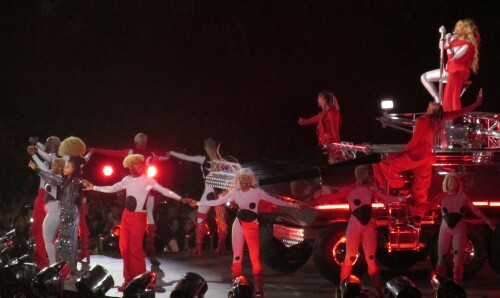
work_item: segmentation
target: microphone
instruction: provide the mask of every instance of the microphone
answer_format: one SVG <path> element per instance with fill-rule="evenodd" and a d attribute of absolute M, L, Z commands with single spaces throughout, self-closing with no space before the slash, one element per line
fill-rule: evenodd
<path fill-rule="evenodd" d="M 443 26 L 442 25 L 439 29 L 439 32 L 444 35 L 446 32 L 446 28 Z"/>

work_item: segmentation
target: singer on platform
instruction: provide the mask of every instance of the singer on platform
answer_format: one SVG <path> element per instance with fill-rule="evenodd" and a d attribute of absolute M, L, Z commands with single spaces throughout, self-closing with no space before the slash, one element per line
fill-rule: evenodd
<path fill-rule="evenodd" d="M 460 95 L 464 83 L 468 78 L 470 74 L 470 68 L 476 74 L 478 70 L 480 35 L 477 27 L 473 20 L 469 19 L 461 19 L 456 24 L 453 34 L 446 34 L 445 48 L 447 52 L 448 63 L 442 77 L 447 79 L 447 83 L 445 87 L 442 103 L 444 111 L 452 111 L 461 109 Z M 440 77 L 440 70 L 438 69 L 424 73 L 421 77 L 422 83 L 437 103 L 441 102 L 434 83 L 439 81 Z"/>

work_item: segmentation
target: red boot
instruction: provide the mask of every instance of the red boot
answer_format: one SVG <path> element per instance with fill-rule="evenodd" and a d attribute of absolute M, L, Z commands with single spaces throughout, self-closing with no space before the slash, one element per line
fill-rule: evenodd
<path fill-rule="evenodd" d="M 148 256 L 156 256 L 155 240 L 156 236 L 157 228 L 156 224 L 148 224 L 146 242 L 146 252 Z"/>
<path fill-rule="evenodd" d="M 232 279 L 234 282 L 234 279 L 240 276 L 242 272 L 242 263 L 240 262 L 233 262 L 231 268 Z"/>
<path fill-rule="evenodd" d="M 204 222 L 200 223 L 197 223 L 196 226 L 196 245 L 194 250 L 193 253 L 197 255 L 201 255 L 203 246 L 203 241 L 205 234 L 206 231 Z"/>

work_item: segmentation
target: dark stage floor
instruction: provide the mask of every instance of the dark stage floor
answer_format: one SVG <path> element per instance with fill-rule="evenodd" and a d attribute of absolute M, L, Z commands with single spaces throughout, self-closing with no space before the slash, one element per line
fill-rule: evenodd
<path fill-rule="evenodd" d="M 158 257 L 159 266 L 151 265 L 151 261 L 147 259 L 147 269 L 157 273 L 157 280 L 156 297 L 168 297 L 183 274 L 187 272 L 194 272 L 200 274 L 208 283 L 208 289 L 204 298 L 218 298 L 227 297 L 227 293 L 230 286 L 230 271 L 231 255 L 221 256 L 206 252 L 200 258 L 187 253 L 176 253 L 164 254 Z M 310 297 L 334 297 L 335 285 L 325 280 L 317 273 L 311 259 L 307 264 L 296 272 L 287 274 L 277 272 L 265 267 L 265 285 L 266 297 L 271 298 Z M 495 274 L 487 263 L 473 280 L 464 281 L 463 286 L 467 292 L 469 298 L 500 298 L 500 276 Z M 106 293 L 108 297 L 122 297 L 122 294 L 117 291 L 116 286 L 123 282 L 122 271 L 122 261 L 119 256 L 111 255 L 92 255 L 91 260 L 91 266 L 98 264 L 106 268 L 113 277 L 115 286 Z M 433 297 L 429 279 L 431 267 L 429 263 L 421 262 L 405 274 L 418 286 L 424 297 Z M 399 274 L 384 270 L 382 272 L 383 280 L 386 281 Z M 251 274 L 250 263 L 244 262 L 244 274 Z M 362 276 L 363 282 L 370 286 L 368 276 Z M 70 294 L 72 285 L 66 284 L 66 293 Z M 74 294 L 65 296 L 75 298 Z"/>

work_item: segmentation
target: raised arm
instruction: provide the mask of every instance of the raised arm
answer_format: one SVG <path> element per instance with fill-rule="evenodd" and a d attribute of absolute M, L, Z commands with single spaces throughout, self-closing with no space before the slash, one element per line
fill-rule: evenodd
<path fill-rule="evenodd" d="M 119 182 L 111 186 L 92 186 L 91 189 L 92 190 L 105 193 L 115 193 L 125 189 L 125 185 L 122 181 Z M 85 186 L 86 186 L 85 182 L 84 185 Z"/>
<path fill-rule="evenodd" d="M 352 186 L 348 186 L 341 188 L 338 192 L 320 197 L 310 202 L 308 205 L 313 206 L 328 204 L 334 203 L 344 199 L 354 187 Z"/>
<path fill-rule="evenodd" d="M 300 124 L 298 125 L 306 125 L 318 123 L 320 119 L 321 115 L 320 114 L 316 114 L 318 115 L 308 118 L 300 118 L 298 123 Z"/>
<path fill-rule="evenodd" d="M 495 224 L 491 222 L 489 218 L 485 215 L 484 214 L 478 207 L 473 204 L 469 197 L 468 196 L 466 200 L 468 208 L 470 209 L 472 213 L 483 220 L 483 221 L 489 225 L 492 230 L 495 230 Z"/>
<path fill-rule="evenodd" d="M 42 162 L 40 158 L 35 154 L 36 155 L 32 155 L 32 158 L 35 162 L 38 168 L 43 171 L 50 172 L 50 169 Z"/>
<path fill-rule="evenodd" d="M 170 151 L 169 154 L 179 159 L 191 162 L 193 162 L 201 164 L 204 162 L 206 157 L 204 156 L 191 156 L 183 154 L 178 152 L 172 151 Z"/>
<path fill-rule="evenodd" d="M 278 206 L 289 207 L 298 208 L 299 206 L 298 204 L 293 202 L 289 202 L 282 200 L 276 198 L 268 194 L 268 193 L 261 189 L 257 189 L 262 199 L 274 205 Z"/>
<path fill-rule="evenodd" d="M 41 158 L 46 161 L 50 163 L 52 162 L 54 158 L 53 155 L 46 152 L 42 150 L 38 149 L 37 152 L 38 156 L 39 154 Z"/>
<path fill-rule="evenodd" d="M 38 168 L 34 170 L 38 173 L 37 174 L 49 181 L 50 184 L 57 185 L 61 185 L 63 181 L 63 178 L 59 175 L 55 175 L 48 171 L 44 171 L 39 168 Z"/>
<path fill-rule="evenodd" d="M 162 186 L 158 183 L 155 181 L 150 185 L 151 189 L 152 189 L 156 191 L 169 198 L 171 198 L 175 200 L 180 201 L 182 197 L 174 192 Z"/>
<path fill-rule="evenodd" d="M 128 149 L 112 150 L 112 149 L 92 148 L 90 148 L 90 151 L 94 153 L 98 153 L 107 156 L 123 158 L 127 156 L 130 152 L 132 150 Z"/>

